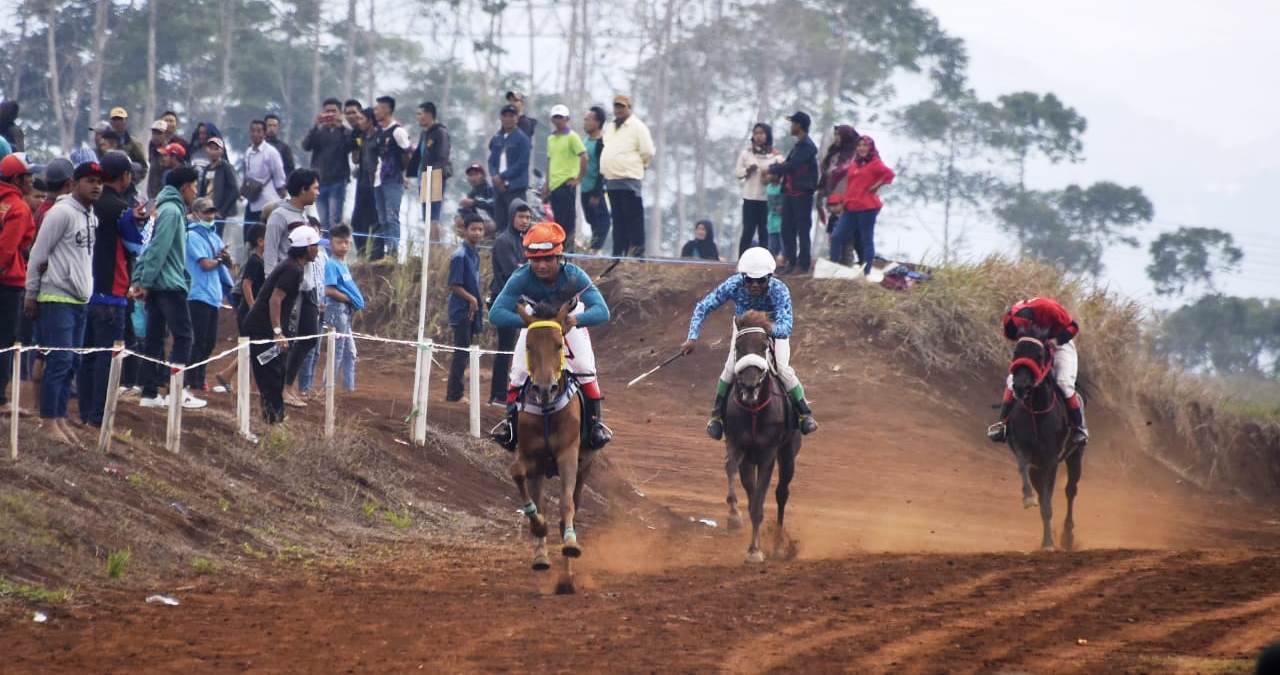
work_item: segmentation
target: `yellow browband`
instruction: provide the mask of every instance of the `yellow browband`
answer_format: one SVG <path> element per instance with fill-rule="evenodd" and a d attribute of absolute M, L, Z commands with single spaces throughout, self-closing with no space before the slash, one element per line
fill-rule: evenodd
<path fill-rule="evenodd" d="M 527 325 L 527 330 L 531 330 L 539 328 L 553 328 L 563 332 L 563 327 L 559 322 L 552 320 L 538 320 Z M 560 367 L 561 371 L 567 370 L 566 357 L 566 351 L 562 343 L 559 350 L 561 365 Z M 526 355 L 526 363 L 529 363 L 528 355 Z"/>

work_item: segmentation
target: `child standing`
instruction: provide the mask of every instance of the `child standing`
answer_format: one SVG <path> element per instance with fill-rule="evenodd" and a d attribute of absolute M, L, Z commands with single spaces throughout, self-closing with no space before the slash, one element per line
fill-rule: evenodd
<path fill-rule="evenodd" d="M 208 197 L 199 197 L 192 203 L 191 218 L 187 225 L 186 252 L 186 267 L 191 280 L 191 289 L 188 295 L 188 311 L 192 323 L 193 341 L 191 362 L 200 362 L 211 356 L 218 339 L 218 312 L 223 300 L 224 289 L 233 286 L 228 268 L 230 261 L 229 251 L 216 232 L 213 221 L 218 212 Z M 191 369 L 187 376 L 186 386 L 198 391 L 206 390 L 206 366 L 202 365 Z"/>
<path fill-rule="evenodd" d="M 250 251 L 248 258 L 241 269 L 239 282 L 231 293 L 236 319 L 237 329 L 253 305 L 266 277 L 263 259 L 265 240 L 265 225 L 258 223 L 248 227 L 245 235 L 246 245 Z M 214 387 L 214 393 L 230 393 L 233 389 L 227 378 L 235 371 L 238 363 L 234 360 L 215 375 L 218 385 Z M 244 333 L 240 331 L 240 337 L 246 337 Z"/>
<path fill-rule="evenodd" d="M 353 278 L 346 260 L 353 244 L 352 230 L 348 225 L 339 224 L 330 231 L 330 248 L 331 254 L 326 262 L 324 271 L 325 297 L 324 326 L 333 328 L 341 336 L 336 339 L 334 359 L 336 368 L 341 374 L 344 391 L 354 391 L 356 351 L 354 340 L 351 336 L 353 312 L 364 308 L 365 301 Z M 326 372 L 326 379 L 332 375 Z"/>
<path fill-rule="evenodd" d="M 776 259 L 782 252 L 782 238 L 781 233 L 783 198 L 781 178 L 767 172 L 764 176 L 767 208 L 767 226 L 768 239 L 766 247 Z"/>
<path fill-rule="evenodd" d="M 451 256 L 448 281 L 451 291 L 448 306 L 448 318 L 453 331 L 453 345 L 459 349 L 454 352 L 448 381 L 446 401 L 459 401 L 463 395 L 462 379 L 469 359 L 468 354 L 463 350 L 471 346 L 473 339 L 483 330 L 483 314 L 480 310 L 480 267 L 477 247 L 485 235 L 484 224 L 473 220 L 467 224 L 463 242 Z"/>

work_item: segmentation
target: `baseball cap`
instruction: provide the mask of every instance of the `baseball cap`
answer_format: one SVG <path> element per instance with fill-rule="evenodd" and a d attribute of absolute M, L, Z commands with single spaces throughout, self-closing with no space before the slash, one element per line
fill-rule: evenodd
<path fill-rule="evenodd" d="M 104 154 L 100 162 L 101 167 L 105 178 L 110 179 L 114 179 L 132 170 L 133 163 L 125 152 L 120 150 L 113 150 Z"/>
<path fill-rule="evenodd" d="M 0 160 L 0 176 L 7 178 L 12 178 L 30 173 L 30 170 L 26 162 L 20 157 L 14 154 L 9 154 Z"/>
<path fill-rule="evenodd" d="M 294 228 L 289 234 L 290 247 L 305 247 L 318 244 L 320 240 L 319 234 L 316 229 L 308 225 L 304 225 Z"/>
<path fill-rule="evenodd" d="M 553 106 L 550 112 L 551 117 L 559 116 L 569 118 L 570 114 L 569 108 L 563 104 L 558 104 Z"/>
<path fill-rule="evenodd" d="M 158 151 L 161 154 L 175 156 L 181 158 L 185 158 L 187 154 L 186 149 L 180 144 L 175 142 L 173 143 L 169 143 Z"/>
<path fill-rule="evenodd" d="M 201 214 L 217 210 L 210 198 L 206 197 L 199 197 L 193 201 L 190 211 L 195 214 Z"/>
<path fill-rule="evenodd" d="M 225 144 L 222 138 L 216 136 L 212 136 L 206 141 L 206 145 L 213 144 L 225 150 Z"/>
<path fill-rule="evenodd" d="M 55 158 L 46 165 L 44 173 L 44 178 L 46 183 L 51 186 L 55 186 L 70 180 L 74 171 L 74 166 L 71 161 L 65 158 Z"/>
<path fill-rule="evenodd" d="M 807 131 L 810 128 L 811 120 L 810 116 L 806 113 L 802 111 L 797 111 L 786 118 L 786 120 L 798 124 Z"/>
<path fill-rule="evenodd" d="M 150 126 L 151 131 L 156 131 L 167 132 L 168 130 L 168 123 L 161 119 L 156 119 Z"/>
<path fill-rule="evenodd" d="M 128 119 L 129 116 L 127 110 L 122 107 L 117 106 L 111 109 L 109 115 L 110 118 L 119 118 Z"/>
<path fill-rule="evenodd" d="M 622 94 L 617 94 L 613 99 L 613 104 L 621 104 L 629 108 L 631 107 L 631 100 L 629 96 Z"/>
<path fill-rule="evenodd" d="M 500 115 L 504 115 L 508 114 L 515 115 L 519 115 L 518 111 L 515 106 L 511 105 L 505 105 L 500 111 Z"/>
<path fill-rule="evenodd" d="M 89 129 L 95 133 L 102 134 L 112 130 L 109 122 L 104 120 L 99 122 L 92 127 Z"/>
<path fill-rule="evenodd" d="M 511 90 L 506 92 L 505 96 L 505 100 L 510 101 L 514 99 L 523 101 L 525 100 L 525 96 L 523 92 L 519 90 Z"/>
<path fill-rule="evenodd" d="M 103 171 L 99 163 L 95 162 L 84 162 L 76 166 L 72 176 L 73 180 L 80 180 L 84 178 L 95 176 L 101 178 L 103 175 Z"/>
<path fill-rule="evenodd" d="M 120 135 L 113 130 L 109 129 L 99 134 L 101 140 L 111 140 L 117 143 L 122 143 L 122 139 Z"/>
<path fill-rule="evenodd" d="M 465 173 L 469 174 L 473 172 L 478 172 L 484 175 L 485 169 L 480 164 L 476 163 L 472 164 L 466 168 Z"/>

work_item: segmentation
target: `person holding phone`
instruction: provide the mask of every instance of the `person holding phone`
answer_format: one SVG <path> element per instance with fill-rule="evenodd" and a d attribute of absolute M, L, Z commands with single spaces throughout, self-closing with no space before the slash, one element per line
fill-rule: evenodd
<path fill-rule="evenodd" d="M 319 193 L 316 205 L 320 223 L 324 230 L 328 230 L 343 220 L 346 187 L 350 177 L 350 164 L 348 158 L 352 148 L 352 132 L 343 126 L 341 115 L 341 102 L 335 98 L 329 98 L 324 101 L 321 112 L 316 116 L 315 123 L 302 142 L 303 149 L 311 153 L 309 167 L 319 174 Z"/>

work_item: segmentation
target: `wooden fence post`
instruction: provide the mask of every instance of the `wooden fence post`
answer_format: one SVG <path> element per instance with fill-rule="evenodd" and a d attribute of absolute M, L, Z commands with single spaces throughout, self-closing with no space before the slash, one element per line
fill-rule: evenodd
<path fill-rule="evenodd" d="M 425 445 L 431 368 L 433 352 L 433 341 L 428 340 L 420 344 L 421 373 L 417 383 L 417 390 L 415 398 L 415 414 L 412 437 L 414 442 L 419 445 Z"/>
<path fill-rule="evenodd" d="M 166 448 L 172 452 L 178 453 L 180 449 L 181 419 L 181 414 L 183 399 L 183 391 L 182 387 L 184 370 L 170 366 L 164 366 L 170 369 L 168 412 L 166 435 Z"/>
<path fill-rule="evenodd" d="M 481 435 L 480 403 L 481 399 L 480 386 L 480 349 L 478 345 L 470 345 L 469 350 L 469 355 L 470 423 L 470 435 L 478 439 Z"/>
<path fill-rule="evenodd" d="M 125 354 L 123 341 L 114 341 L 106 392 L 106 398 L 98 442 L 98 452 L 109 453 L 114 429 L 114 420 L 117 409 L 120 377 Z"/>
<path fill-rule="evenodd" d="M 335 370 L 336 356 L 336 329 L 330 325 L 326 339 L 325 372 L 325 407 L 324 438 L 333 439 L 335 428 L 335 394 L 337 375 Z"/>
<path fill-rule="evenodd" d="M 15 342 L 11 365 L 10 400 L 11 409 L 10 418 L 10 452 L 12 461 L 18 459 L 18 437 L 21 382 L 20 376 L 21 372 L 21 358 L 23 351 L 21 342 Z"/>
<path fill-rule="evenodd" d="M 236 416 L 239 433 L 246 438 L 251 438 L 250 421 L 250 385 L 251 379 L 250 352 L 249 337 L 240 337 L 236 356 L 237 364 L 236 393 Z"/>

